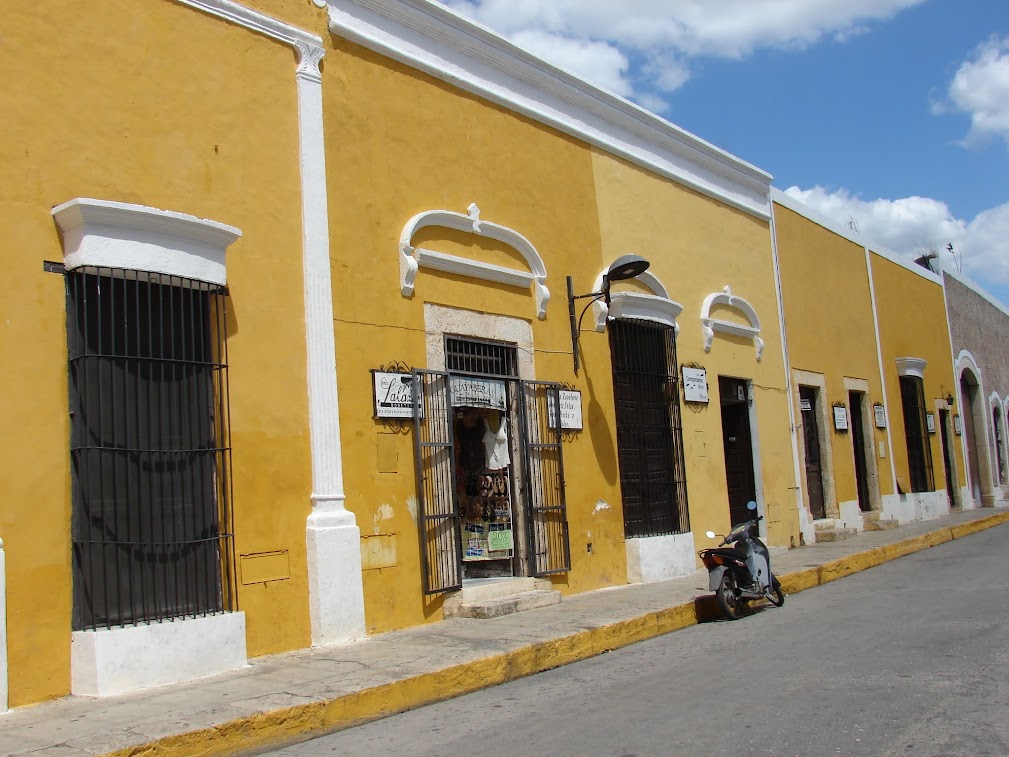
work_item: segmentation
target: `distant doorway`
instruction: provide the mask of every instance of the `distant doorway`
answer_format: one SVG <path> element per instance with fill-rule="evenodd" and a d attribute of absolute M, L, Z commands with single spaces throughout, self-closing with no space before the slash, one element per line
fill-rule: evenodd
<path fill-rule="evenodd" d="M 719 389 L 727 490 L 730 520 L 732 525 L 752 518 L 746 503 L 757 500 L 751 434 L 748 382 L 740 379 L 719 377 Z"/>
<path fill-rule="evenodd" d="M 869 467 L 866 451 L 866 436 L 864 426 L 864 393 L 855 391 L 849 391 L 850 418 L 854 456 L 857 495 L 860 511 L 865 512 L 872 510 L 869 486 Z"/>
<path fill-rule="evenodd" d="M 806 480 L 811 514 L 814 519 L 822 519 L 826 517 L 821 456 L 817 418 L 817 391 L 815 387 L 800 386 L 799 390 L 804 442 Z"/>
<path fill-rule="evenodd" d="M 949 508 L 956 507 L 956 497 L 953 478 L 953 464 L 950 450 L 951 444 L 949 437 L 949 411 L 942 408 L 939 412 L 939 428 L 942 446 L 943 461 L 947 495 Z"/>

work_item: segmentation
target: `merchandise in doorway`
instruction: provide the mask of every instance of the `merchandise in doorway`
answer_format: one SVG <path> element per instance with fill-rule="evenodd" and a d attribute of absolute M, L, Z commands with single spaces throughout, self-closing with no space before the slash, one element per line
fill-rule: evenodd
<path fill-rule="evenodd" d="M 486 408 L 458 407 L 456 411 L 454 432 L 457 476 L 456 486 L 462 527 L 462 555 L 465 578 L 511 576 L 514 542 L 511 496 L 511 464 L 506 416 L 500 411 Z"/>

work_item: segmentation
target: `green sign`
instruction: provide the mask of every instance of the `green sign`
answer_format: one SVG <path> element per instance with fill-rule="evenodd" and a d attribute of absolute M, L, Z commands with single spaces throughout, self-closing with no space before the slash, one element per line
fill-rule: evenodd
<path fill-rule="evenodd" d="M 500 551 L 513 549 L 514 544 L 513 537 L 513 530 L 496 530 L 488 532 L 488 547 L 490 551 Z"/>

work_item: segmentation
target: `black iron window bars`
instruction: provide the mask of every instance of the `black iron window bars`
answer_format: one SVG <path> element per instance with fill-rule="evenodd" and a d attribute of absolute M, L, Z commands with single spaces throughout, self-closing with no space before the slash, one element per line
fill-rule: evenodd
<path fill-rule="evenodd" d="M 229 409 L 226 343 L 226 291 L 221 287 L 179 277 L 118 269 L 77 269 L 66 274 L 71 428 L 73 585 L 73 629 L 84 630 L 211 614 L 234 609 L 236 597 L 231 508 Z"/>

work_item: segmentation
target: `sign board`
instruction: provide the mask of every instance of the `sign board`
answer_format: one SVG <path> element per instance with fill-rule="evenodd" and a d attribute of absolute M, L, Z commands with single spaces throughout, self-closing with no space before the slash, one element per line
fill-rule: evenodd
<path fill-rule="evenodd" d="M 928 433 L 932 434 L 936 433 L 936 428 L 935 417 L 934 413 L 926 413 L 926 425 Z"/>
<path fill-rule="evenodd" d="M 843 405 L 833 406 L 834 425 L 836 431 L 848 431 L 848 419 L 846 406 Z"/>
<path fill-rule="evenodd" d="M 560 417 L 561 429 L 572 430 L 583 430 L 583 425 L 581 395 L 580 391 L 562 390 L 558 392 L 560 407 Z M 548 395 L 548 423 L 551 428 L 556 428 L 557 420 L 557 414 L 552 392 Z"/>
<path fill-rule="evenodd" d="M 505 381 L 501 380 L 451 376 L 451 395 L 453 407 L 466 407 L 487 408 L 503 411 L 507 409 Z"/>
<path fill-rule="evenodd" d="M 812 401 L 808 399 L 800 399 L 800 410 L 803 412 L 812 411 Z"/>
<path fill-rule="evenodd" d="M 708 397 L 706 377 L 706 369 L 700 368 L 693 368 L 683 367 L 682 369 L 684 400 L 688 402 L 708 403 Z"/>
<path fill-rule="evenodd" d="M 874 406 L 874 416 L 876 428 L 886 428 L 886 421 L 885 410 L 883 406 L 878 404 Z"/>
<path fill-rule="evenodd" d="M 488 539 L 488 547 L 489 551 L 499 551 L 512 550 L 514 546 L 513 532 L 510 528 L 500 530 L 490 530 L 487 535 Z"/>
<path fill-rule="evenodd" d="M 956 435 L 962 435 L 962 425 L 961 418 L 958 414 L 953 417 L 954 430 Z"/>
<path fill-rule="evenodd" d="M 374 382 L 374 405 L 376 418 L 413 418 L 413 390 L 411 374 L 406 373 L 372 371 Z"/>

